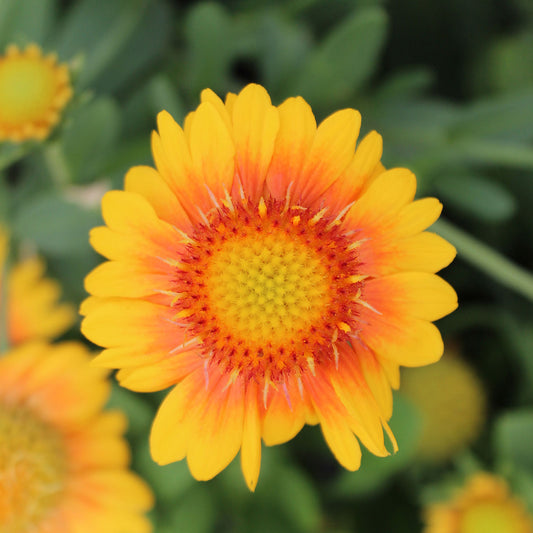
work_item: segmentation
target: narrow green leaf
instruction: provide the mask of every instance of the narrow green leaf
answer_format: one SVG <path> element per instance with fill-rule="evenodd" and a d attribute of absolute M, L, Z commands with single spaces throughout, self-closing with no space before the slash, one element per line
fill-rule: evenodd
<path fill-rule="evenodd" d="M 130 83 L 135 80 L 155 63 L 159 62 L 169 47 L 173 28 L 173 14 L 168 4 L 153 1 L 146 12 L 142 21 L 131 35 L 120 51 L 105 69 L 94 85 L 96 89 L 102 92 L 114 92 L 127 88 Z"/>
<path fill-rule="evenodd" d="M 113 100 L 101 98 L 92 102 L 87 105 L 76 110 L 71 115 L 71 125 L 63 131 L 64 141 L 64 156 L 73 182 L 84 182 L 95 178 L 104 167 L 107 158 L 112 152 L 114 146 L 118 139 L 120 127 L 120 117 L 118 107 Z"/>
<path fill-rule="evenodd" d="M 483 176 L 471 174 L 460 175 L 452 174 L 445 179 L 435 180 L 434 185 L 439 197 L 467 213 L 487 222 L 502 222 L 510 218 L 516 211 L 516 201 L 509 191 L 497 182 L 489 180 Z"/>
<path fill-rule="evenodd" d="M 104 3 L 100 0 L 82 0 L 74 4 L 64 20 L 62 28 L 59 30 L 55 45 L 61 58 L 70 59 L 80 53 L 83 57 L 82 68 L 77 81 L 80 87 L 85 87 L 94 81 L 109 65 L 121 50 L 141 22 L 149 0 L 108 0 Z"/>
<path fill-rule="evenodd" d="M 463 159 L 469 162 L 487 165 L 496 165 L 529 170 L 533 170 L 533 148 L 530 144 L 515 142 L 484 140 L 465 140 L 455 144 L 457 153 L 462 155 Z"/>
<path fill-rule="evenodd" d="M 356 10 L 348 19 L 337 26 L 317 48 L 293 80 L 290 92 L 303 95 L 314 106 L 324 108 L 342 102 L 358 91 L 370 77 L 376 69 L 379 56 L 385 40 L 387 24 L 387 15 L 383 9 L 376 7 Z"/>
<path fill-rule="evenodd" d="M 515 264 L 490 247 L 481 242 L 472 236 L 441 218 L 432 227 L 435 231 L 449 241 L 457 248 L 458 256 L 497 281 L 533 301 L 533 274 Z"/>
<path fill-rule="evenodd" d="M 490 139 L 504 141 L 524 141 L 531 138 L 531 125 L 533 121 L 533 90 L 529 90 L 504 96 L 477 102 L 463 110 L 455 126 L 450 132 L 451 136 L 455 141 L 464 140 Z"/>
<path fill-rule="evenodd" d="M 226 89 L 230 63 L 232 56 L 232 29 L 231 20 L 222 5 L 212 2 L 201 2 L 190 9 L 185 21 L 185 35 L 187 43 L 187 57 L 186 80 L 191 93 L 196 99 L 198 93 L 203 89 L 208 87 L 218 92 Z"/>

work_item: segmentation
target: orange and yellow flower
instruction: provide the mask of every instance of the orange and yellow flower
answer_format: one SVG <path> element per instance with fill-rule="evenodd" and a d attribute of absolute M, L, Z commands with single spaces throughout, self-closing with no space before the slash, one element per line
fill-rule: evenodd
<path fill-rule="evenodd" d="M 5 141 L 19 142 L 29 140 L 42 140 L 48 136 L 51 130 L 60 120 L 61 112 L 72 96 L 72 90 L 69 71 L 66 65 L 57 63 L 57 57 L 54 53 L 44 56 L 40 47 L 32 43 L 23 50 L 11 43 L 7 48 L 5 54 L 0 56 L 0 142 Z"/>
<path fill-rule="evenodd" d="M 533 518 L 527 511 L 523 503 L 510 493 L 508 485 L 503 479 L 487 473 L 481 472 L 472 476 L 464 487 L 451 501 L 429 506 L 426 512 L 426 527 L 423 533 L 533 533 Z"/>
<path fill-rule="evenodd" d="M 61 293 L 60 284 L 51 279 L 43 277 L 45 266 L 43 260 L 36 256 L 29 257 L 13 264 L 8 272 L 4 272 L 6 257 L 8 249 L 8 237 L 6 231 L 0 226 L 0 301 L 5 309 L 5 313 L 0 312 L 0 320 L 6 320 L 6 331 L 9 345 L 15 345 L 29 340 L 46 339 L 51 339 L 63 333 L 75 321 L 75 311 L 72 305 L 65 303 L 57 303 Z"/>
<path fill-rule="evenodd" d="M 102 205 L 106 226 L 93 229 L 90 239 L 95 249 L 109 259 L 86 277 L 86 288 L 93 296 L 84 302 L 82 330 L 88 338 L 107 349 L 95 360 L 100 365 L 121 369 L 117 375 L 122 385 L 137 391 L 153 391 L 175 386 L 160 407 L 151 432 L 151 454 L 160 465 L 185 458 L 195 479 L 206 480 L 221 472 L 240 450 L 243 475 L 253 491 L 260 471 L 261 442 L 272 446 L 290 440 L 306 424 L 320 424 L 326 441 L 340 463 L 351 471 L 360 467 L 360 441 L 376 455 L 387 456 L 383 428 L 396 446 L 387 424 L 392 412 L 392 389 L 399 386 L 399 365 L 418 366 L 438 360 L 444 348 L 439 331 L 431 322 L 451 312 L 457 304 L 455 291 L 434 273 L 451 262 L 456 250 L 435 234 L 423 231 L 438 218 L 442 206 L 434 197 L 413 202 L 417 181 L 410 171 L 399 168 L 386 171 L 381 163 L 382 138 L 373 131 L 356 146 L 361 116 L 352 108 L 336 112 L 317 126 L 311 108 L 301 97 L 291 98 L 275 108 L 264 88 L 250 84 L 237 95 L 229 93 L 224 104 L 210 89 L 202 92 L 200 106 L 186 118 L 183 130 L 165 111 L 158 115 L 158 133 L 152 135 L 152 149 L 157 169 L 136 166 L 126 175 L 125 190 L 106 193 Z"/>
<path fill-rule="evenodd" d="M 106 370 L 89 365 L 90 355 L 84 346 L 78 343 L 64 343 L 53 346 L 38 342 L 24 344 L 3 355 L 0 363 L 0 531 L 12 533 L 141 533 L 150 532 L 152 528 L 143 513 L 152 506 L 152 494 L 143 481 L 127 469 L 129 449 L 123 435 L 127 421 L 120 411 L 101 411 L 111 392 Z"/>

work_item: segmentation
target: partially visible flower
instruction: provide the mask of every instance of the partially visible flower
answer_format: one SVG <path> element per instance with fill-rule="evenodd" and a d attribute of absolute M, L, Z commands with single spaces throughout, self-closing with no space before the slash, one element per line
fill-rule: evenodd
<path fill-rule="evenodd" d="M 166 111 L 158 115 L 159 132 L 152 135 L 152 149 L 157 169 L 136 166 L 126 176 L 126 191 L 110 191 L 104 197 L 102 205 L 106 226 L 91 231 L 92 246 L 110 260 L 96 268 L 86 279 L 86 288 L 93 296 L 84 303 L 82 331 L 92 341 L 107 348 L 95 361 L 105 367 L 118 368 L 120 384 L 138 391 L 160 390 L 175 385 L 160 407 L 151 432 L 151 455 L 162 464 L 186 458 L 194 478 L 206 480 L 221 472 L 240 450 L 242 471 L 250 489 L 254 491 L 260 470 L 261 440 L 271 446 L 291 440 L 305 424 L 320 424 L 326 441 L 340 463 L 351 471 L 360 467 L 360 441 L 377 456 L 388 455 L 384 432 L 394 441 L 387 423 L 392 413 L 392 388 L 399 385 L 399 365 L 419 366 L 438 360 L 444 351 L 441 335 L 431 322 L 453 311 L 458 304 L 454 290 L 434 273 L 450 263 L 456 253 L 452 245 L 425 229 L 437 219 L 443 206 L 434 197 L 415 201 L 416 179 L 408 169 L 385 170 L 381 163 L 382 139 L 375 131 L 364 137 L 355 150 L 361 115 L 351 108 L 338 111 L 317 126 L 312 110 L 302 98 L 290 98 L 276 108 L 264 88 L 250 84 L 237 95 L 229 93 L 225 103 L 210 90 L 203 90 L 199 107 L 186 118 L 183 130 Z"/>
<path fill-rule="evenodd" d="M 143 513 L 152 506 L 152 494 L 144 482 L 127 468 L 130 456 L 128 447 L 123 435 L 126 424 L 125 416 L 119 411 L 101 411 L 110 393 L 107 371 L 91 366 L 88 350 L 81 343 L 64 343 L 53 346 L 42 343 L 27 343 L 4 354 L 0 360 L 0 531 L 8 533 L 148 533 L 153 529 Z"/>
<path fill-rule="evenodd" d="M 5 54 L 0 56 L 0 142 L 5 140 L 19 142 L 32 139 L 41 141 L 48 136 L 52 128 L 59 122 L 62 111 L 72 95 L 69 70 L 65 64 L 58 64 L 56 54 L 43 55 L 41 48 L 35 44 L 30 44 L 23 50 L 11 43 L 7 48 Z"/>
<path fill-rule="evenodd" d="M 35 256 L 24 259 L 11 265 L 8 272 L 4 272 L 5 260 L 8 248 L 6 231 L 0 226 L 0 297 L 6 291 L 4 299 L 0 300 L 6 307 L 3 319 L 7 321 L 6 328 L 9 344 L 15 345 L 28 340 L 45 339 L 51 339 L 63 333 L 75 321 L 75 310 L 72 305 L 65 303 L 57 303 L 61 293 L 61 288 L 58 282 L 44 277 L 45 267 L 43 260 Z"/>
<path fill-rule="evenodd" d="M 425 520 L 426 526 L 423 533 L 533 533 L 533 518 L 527 511 L 523 503 L 516 497 L 511 494 L 508 486 L 502 478 L 486 473 L 477 473 L 470 478 L 462 489 L 450 501 L 429 506 L 425 512 Z"/>
<path fill-rule="evenodd" d="M 418 446 L 418 458 L 430 461 L 441 461 L 449 458 L 472 443 L 480 434 L 485 419 L 486 397 L 482 383 L 472 369 L 459 355 L 449 351 L 439 362 L 422 368 L 403 369 L 401 393 L 408 397 L 421 412 L 423 425 L 422 432 Z"/>

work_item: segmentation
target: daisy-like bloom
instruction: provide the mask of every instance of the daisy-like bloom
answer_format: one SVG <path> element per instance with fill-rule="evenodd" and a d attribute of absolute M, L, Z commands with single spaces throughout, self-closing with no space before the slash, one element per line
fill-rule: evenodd
<path fill-rule="evenodd" d="M 8 272 L 4 272 L 4 266 L 8 247 L 6 231 L 0 226 L 0 299 L 6 290 L 5 300 L 0 300 L 6 308 L 1 319 L 7 321 L 6 328 L 9 345 L 15 345 L 28 340 L 45 339 L 51 339 L 61 334 L 73 324 L 75 317 L 75 310 L 72 305 L 65 303 L 58 303 L 61 292 L 59 283 L 51 279 L 43 277 L 45 266 L 43 260 L 34 256 L 13 264 Z"/>
<path fill-rule="evenodd" d="M 360 441 L 376 455 L 387 456 L 383 430 L 392 412 L 391 388 L 399 385 L 399 365 L 419 366 L 438 360 L 443 351 L 442 338 L 432 322 L 453 310 L 457 306 L 455 291 L 434 273 L 451 261 L 456 252 L 450 244 L 424 229 L 437 219 L 442 207 L 435 198 L 413 202 L 417 180 L 406 168 L 386 171 L 380 163 L 381 137 L 373 131 L 355 149 L 361 115 L 351 108 L 337 112 L 317 126 L 309 105 L 298 96 L 274 108 L 264 88 L 249 84 L 239 95 L 229 94 L 224 104 L 211 90 L 202 91 L 200 107 L 188 115 L 182 130 L 166 111 L 158 115 L 159 132 L 152 135 L 152 149 L 157 169 L 135 166 L 126 177 L 125 191 L 111 191 L 103 197 L 103 215 L 107 226 L 91 231 L 92 246 L 111 260 L 97 267 L 86 279 L 86 288 L 93 296 L 82 305 L 83 331 L 88 338 L 107 349 L 96 360 L 102 365 L 121 369 L 117 376 L 123 386 L 140 391 L 155 391 L 175 385 L 160 407 L 151 432 L 151 454 L 160 465 L 186 457 L 193 477 L 208 480 L 222 470 L 240 450 L 243 474 L 250 489 L 254 491 L 260 469 L 261 439 L 269 446 L 293 439 L 305 423 L 320 424 L 326 441 L 340 463 L 351 471 L 360 467 Z"/>
<path fill-rule="evenodd" d="M 129 449 L 123 436 L 126 423 L 124 415 L 118 411 L 101 411 L 110 393 L 107 370 L 90 366 L 90 355 L 84 346 L 78 343 L 65 343 L 54 346 L 32 341 L 9 351 L 0 359 L 0 531 L 7 533 L 143 533 L 151 531 L 151 525 L 143 513 L 152 506 L 152 495 L 145 483 L 128 469 Z"/>
<path fill-rule="evenodd" d="M 41 48 L 35 44 L 30 44 L 23 50 L 11 43 L 7 48 L 4 55 L 0 55 L 0 141 L 22 142 L 28 140 L 42 140 L 47 137 L 51 130 L 60 120 L 61 112 L 72 96 L 69 70 L 65 64 L 58 64 L 56 54 L 43 55 Z"/>
<path fill-rule="evenodd" d="M 447 502 L 429 506 L 426 511 L 426 527 L 423 533 L 533 533 L 533 518 L 527 511 L 523 503 L 510 493 L 508 485 L 503 479 L 487 473 L 477 473 L 469 479 L 465 486 L 454 498 Z"/>
<path fill-rule="evenodd" d="M 423 421 L 422 433 L 418 445 L 418 458 L 433 462 L 449 459 L 455 454 L 472 443 L 480 434 L 485 419 L 486 405 L 486 396 L 482 383 L 468 364 L 457 353 L 447 352 L 439 362 L 422 368 L 405 369 L 402 373 L 402 386 L 401 391 L 420 410 Z"/>

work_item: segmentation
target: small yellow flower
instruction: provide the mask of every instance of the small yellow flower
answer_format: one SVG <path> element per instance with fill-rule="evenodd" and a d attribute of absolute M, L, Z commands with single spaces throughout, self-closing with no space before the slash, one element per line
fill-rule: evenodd
<path fill-rule="evenodd" d="M 152 150 L 157 168 L 135 167 L 126 176 L 126 191 L 110 191 L 103 197 L 104 226 L 91 231 L 91 243 L 108 259 L 86 278 L 86 287 L 93 296 L 83 304 L 83 334 L 106 349 L 96 360 L 101 365 L 119 369 L 120 384 L 135 390 L 152 391 L 175 386 L 160 407 L 151 432 L 151 454 L 160 465 L 186 458 L 194 478 L 208 480 L 225 468 L 240 450 L 243 474 L 251 491 L 255 489 L 260 469 L 261 441 L 270 446 L 288 441 L 306 424 L 320 424 L 326 441 L 341 465 L 355 471 L 361 463 L 360 441 L 377 456 L 386 456 L 385 432 L 396 446 L 387 423 L 392 413 L 392 388 L 399 385 L 399 365 L 419 366 L 438 360 L 443 352 L 442 337 L 432 322 L 453 311 L 458 306 L 455 291 L 435 273 L 452 261 L 456 249 L 437 235 L 423 231 L 437 219 L 443 206 L 434 197 L 415 201 L 416 177 L 406 169 L 385 170 L 381 163 L 382 137 L 372 131 L 356 145 L 361 118 L 356 110 L 344 108 L 317 125 L 311 108 L 301 97 L 290 98 L 276 108 L 264 88 L 253 84 L 223 101 L 209 89 L 202 92 L 200 106 L 187 116 L 183 129 L 164 111 L 158 115 L 158 132 L 152 135 Z"/>
<path fill-rule="evenodd" d="M 143 513 L 153 505 L 151 492 L 140 478 L 128 470 L 129 450 L 123 435 L 126 424 L 125 416 L 119 411 L 101 411 L 111 391 L 106 371 L 90 365 L 90 354 L 81 343 L 64 343 L 53 346 L 38 342 L 24 344 L 3 355 L 0 362 L 0 532 L 6 533 L 148 533 L 153 529 Z"/>
<path fill-rule="evenodd" d="M 426 527 L 423 533 L 533 533 L 533 518 L 527 511 L 523 503 L 509 492 L 509 488 L 504 480 L 500 478 L 487 473 L 477 473 L 469 479 L 465 487 L 452 499 L 448 502 L 432 505 L 427 508 L 425 514 Z"/>
<path fill-rule="evenodd" d="M 5 141 L 21 142 L 32 139 L 41 141 L 48 136 L 52 128 L 59 122 L 61 112 L 72 96 L 69 70 L 65 64 L 58 64 L 56 54 L 51 54 L 44 56 L 40 47 L 35 44 L 30 44 L 23 50 L 13 44 L 8 46 L 4 55 L 0 55 L 0 142 Z"/>
<path fill-rule="evenodd" d="M 1 319 L 7 321 L 5 329 L 9 345 L 15 345 L 28 340 L 45 339 L 51 339 L 63 333 L 75 321 L 75 311 L 72 305 L 65 303 L 57 303 L 61 293 L 61 287 L 56 281 L 43 277 L 45 266 L 43 260 L 34 256 L 25 259 L 12 265 L 9 272 L 4 272 L 4 266 L 7 249 L 7 232 L 0 226 L 0 296 L 7 290 L 5 300 L 1 300 L 6 307 L 5 314 L 0 313 Z"/>
<path fill-rule="evenodd" d="M 485 419 L 486 400 L 484 388 L 478 377 L 464 360 L 452 353 L 448 353 L 438 362 L 422 368 L 405 369 L 402 373 L 402 383 L 401 392 L 410 399 L 421 412 L 423 420 L 422 434 L 418 446 L 418 458 L 430 461 L 440 461 L 448 459 L 458 452 L 472 443 L 479 435 Z"/>

